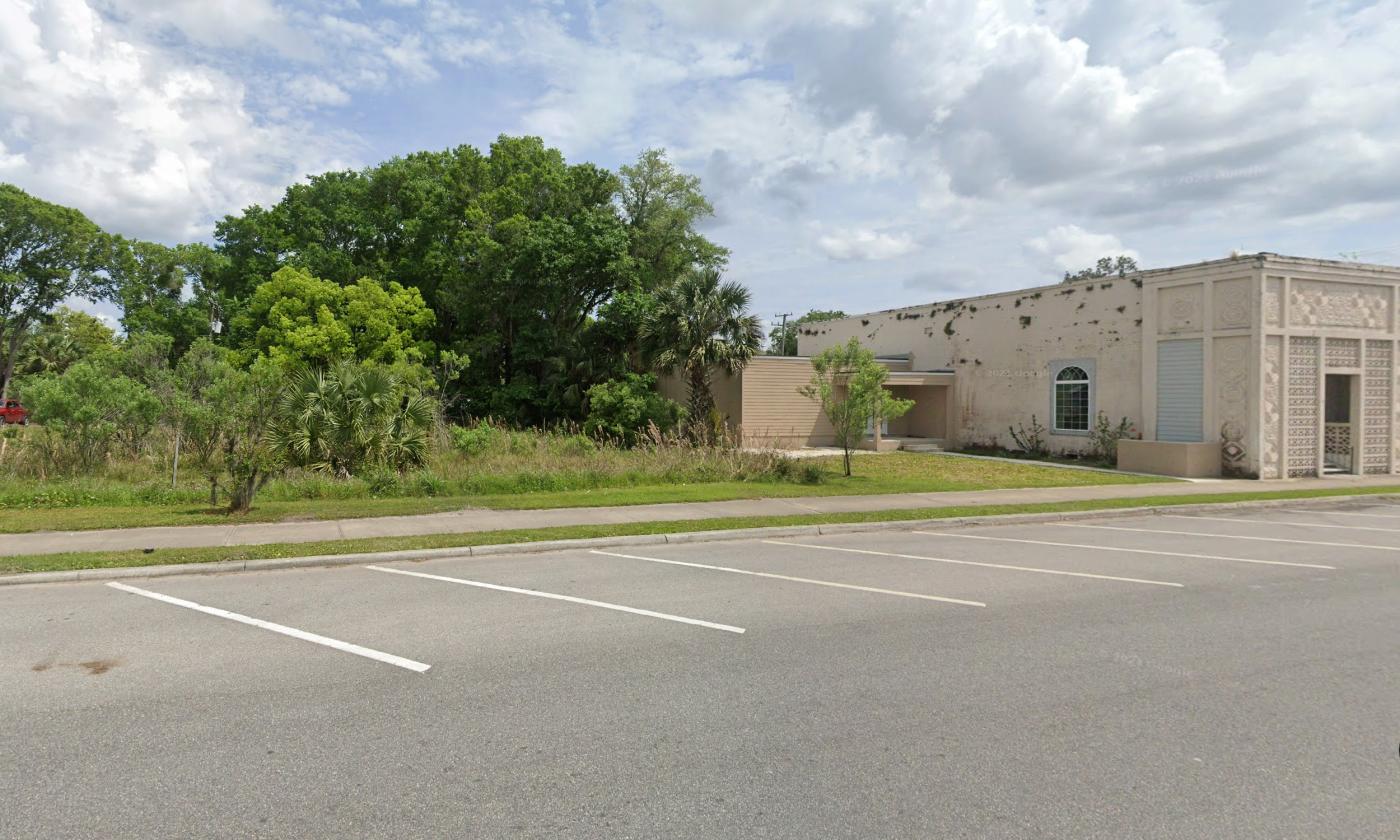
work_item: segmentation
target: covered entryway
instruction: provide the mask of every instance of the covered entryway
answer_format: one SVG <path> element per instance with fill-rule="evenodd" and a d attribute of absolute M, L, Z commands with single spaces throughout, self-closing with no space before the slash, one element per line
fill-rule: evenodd
<path fill-rule="evenodd" d="M 913 400 L 914 404 L 908 413 L 882 424 L 879 430 L 868 426 L 868 437 L 864 447 L 879 450 L 902 449 L 912 451 L 927 451 L 941 449 L 947 440 L 949 429 L 950 392 L 955 376 L 952 372 L 892 371 L 886 381 L 886 386 L 896 398 Z"/>
<path fill-rule="evenodd" d="M 1323 434 L 1323 474 L 1354 474 L 1359 472 L 1356 445 L 1360 438 L 1358 425 L 1359 415 L 1360 384 L 1356 375 L 1328 373 L 1325 377 L 1325 412 Z"/>

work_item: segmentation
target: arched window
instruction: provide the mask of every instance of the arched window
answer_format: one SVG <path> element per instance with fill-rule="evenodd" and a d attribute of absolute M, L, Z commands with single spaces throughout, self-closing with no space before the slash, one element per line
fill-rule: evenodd
<path fill-rule="evenodd" d="M 1058 370 L 1054 377 L 1053 392 L 1053 431 L 1088 432 L 1090 428 L 1091 398 L 1090 400 L 1091 382 L 1089 374 L 1083 367 L 1076 365 L 1068 365 Z"/>

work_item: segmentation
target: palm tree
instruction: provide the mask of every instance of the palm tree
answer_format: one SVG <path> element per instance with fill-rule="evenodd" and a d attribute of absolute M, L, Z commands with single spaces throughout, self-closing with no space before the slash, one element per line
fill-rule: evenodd
<path fill-rule="evenodd" d="M 22 367 L 28 373 L 61 373 L 78 360 L 82 354 L 81 349 L 71 337 L 55 331 L 41 331 L 28 342 Z"/>
<path fill-rule="evenodd" d="M 658 372 L 668 374 L 679 370 L 687 385 L 689 420 L 693 434 L 708 430 L 714 410 L 711 376 L 715 367 L 736 375 L 760 350 L 763 336 L 760 320 L 747 312 L 750 301 L 749 291 L 736 281 L 721 282 L 718 269 L 707 268 L 688 272 L 673 284 L 657 292 L 655 306 L 642 324 L 641 337 L 644 351 Z"/>
<path fill-rule="evenodd" d="M 278 442 L 293 464 L 347 478 L 366 464 L 385 465 L 400 469 L 421 465 L 427 458 L 429 432 L 433 417 L 431 402 L 423 396 L 408 393 L 394 374 L 384 368 L 367 368 L 343 361 L 325 370 L 303 371 L 294 375 L 281 400 Z"/>

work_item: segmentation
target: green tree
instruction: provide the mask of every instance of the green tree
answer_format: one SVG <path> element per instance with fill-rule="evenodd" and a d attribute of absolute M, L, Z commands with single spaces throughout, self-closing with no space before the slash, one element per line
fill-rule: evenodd
<path fill-rule="evenodd" d="M 162 334 L 170 337 L 171 363 L 180 357 L 197 338 L 211 334 L 225 307 L 207 284 L 225 265 L 226 261 L 206 246 L 198 244 L 168 247 L 155 243 L 126 239 L 119 236 L 112 239 L 108 261 L 112 299 L 120 308 L 122 329 L 129 334 Z"/>
<path fill-rule="evenodd" d="M 887 420 L 902 416 L 914 405 L 913 401 L 895 398 L 884 386 L 889 370 L 877 361 L 873 352 L 861 346 L 853 337 L 846 345 L 834 345 L 812 358 L 813 374 L 810 384 L 798 390 L 802 395 L 819 402 L 823 412 L 835 430 L 836 444 L 842 448 L 845 476 L 851 476 L 851 453 L 863 438 L 868 424 L 878 425 Z"/>
<path fill-rule="evenodd" d="M 27 375 L 50 373 L 61 373 L 76 362 L 110 353 L 115 349 L 115 333 L 96 317 L 83 312 L 61 306 L 42 319 L 26 342 L 21 361 L 17 366 L 17 373 Z"/>
<path fill-rule="evenodd" d="M 234 216 L 227 216 L 215 224 L 217 251 L 223 262 L 203 277 L 207 287 L 215 289 L 220 296 L 229 300 L 243 299 L 252 294 L 253 290 L 286 263 L 295 252 L 280 205 L 269 210 L 255 205 Z"/>
<path fill-rule="evenodd" d="M 747 289 L 733 281 L 721 282 L 719 270 L 711 268 L 692 271 L 657 294 L 656 305 L 643 326 L 641 338 L 645 352 L 657 372 L 667 374 L 679 371 L 687 386 L 687 411 L 692 434 L 703 434 L 713 421 L 714 401 L 711 385 L 712 373 L 716 368 L 736 375 L 757 353 L 762 343 L 762 328 L 758 317 L 747 312 L 751 296 Z"/>
<path fill-rule="evenodd" d="M 485 190 L 468 208 L 456 246 L 469 271 L 444 278 L 439 285 L 439 300 L 469 336 L 461 347 L 473 360 L 464 392 L 469 410 L 528 424 L 581 415 L 587 387 L 617 371 L 609 358 L 593 351 L 593 313 L 617 293 L 634 285 L 627 232 L 612 202 L 618 183 L 614 175 L 589 164 L 567 165 L 558 150 L 548 149 L 536 138 L 500 138 L 485 163 Z"/>
<path fill-rule="evenodd" d="M 798 356 L 798 339 L 802 326 L 811 323 L 839 319 L 847 317 L 845 312 L 837 310 L 811 310 L 794 320 L 787 322 L 785 327 L 781 324 L 770 331 L 769 338 L 769 355 L 791 356 Z"/>
<path fill-rule="evenodd" d="M 451 390 L 460 411 L 527 424 L 584 418 L 587 387 L 644 368 L 636 341 L 654 290 L 694 265 L 722 266 L 726 252 L 697 233 L 694 227 L 712 212 L 693 177 L 677 173 L 661 152 L 647 152 L 620 177 L 590 164 L 571 164 L 537 138 L 501 136 L 485 153 L 469 146 L 396 158 L 361 171 L 324 173 L 288 189 L 277 206 L 251 208 L 216 225 L 217 248 L 228 264 L 209 273 L 218 302 L 240 308 L 275 271 L 288 265 L 343 287 L 366 277 L 417 289 L 437 319 L 428 337 L 439 348 L 470 357 L 473 365 L 460 370 Z"/>
<path fill-rule="evenodd" d="M 206 338 L 199 338 L 181 358 L 174 371 L 175 399 L 171 416 L 172 422 L 181 438 L 183 447 L 191 453 L 197 466 L 211 474 L 215 472 L 216 456 L 233 419 L 234 407 L 223 403 L 223 399 L 236 393 L 237 389 L 228 387 L 227 383 L 241 375 L 230 359 L 230 351 Z"/>
<path fill-rule="evenodd" d="M 641 289 L 656 289 L 669 285 L 690 269 L 698 267 L 722 269 L 727 262 L 728 250 L 710 241 L 696 230 L 697 225 L 714 214 L 714 208 L 701 191 L 699 177 L 679 172 L 668 159 L 664 150 L 654 148 L 642 151 L 634 164 L 620 167 L 619 203 L 628 227 L 631 254 L 637 265 Z"/>
<path fill-rule="evenodd" d="M 612 438 L 628 446 L 634 446 L 643 434 L 653 428 L 662 433 L 670 432 L 676 428 L 684 416 L 682 406 L 656 392 L 656 376 L 649 374 L 642 375 L 627 373 L 621 378 L 592 386 L 588 391 L 589 411 L 584 430 L 587 434 Z"/>
<path fill-rule="evenodd" d="M 104 366 L 84 361 L 73 365 L 60 375 L 46 375 L 24 380 L 22 397 L 41 426 L 45 449 L 50 453 L 51 465 L 58 470 L 73 465 L 84 471 L 92 471 L 119 445 L 130 457 L 136 454 L 160 418 L 162 404 L 150 389 L 131 378 L 114 373 Z"/>
<path fill-rule="evenodd" d="M 74 296 L 90 296 L 97 293 L 98 273 L 107 251 L 105 235 L 80 212 L 34 198 L 13 185 L 0 183 L 0 355 L 0 399 L 7 395 L 25 341 L 33 334 L 31 328 L 65 299 Z"/>
<path fill-rule="evenodd" d="M 250 352 L 264 354 L 285 368 L 325 366 L 343 359 L 421 367 L 433 349 L 425 337 L 434 323 L 434 313 L 425 305 L 418 291 L 393 282 L 383 284 L 365 277 L 350 286 L 341 286 L 295 267 L 284 267 L 256 289 L 233 324 L 236 337 Z"/>
<path fill-rule="evenodd" d="M 127 377 L 157 391 L 171 388 L 171 368 L 169 361 L 173 340 L 171 336 L 157 333 L 143 333 L 125 336 L 118 344 L 118 352 L 102 355 L 104 368 L 118 375 Z"/>
<path fill-rule="evenodd" d="M 257 494 L 275 474 L 285 467 L 285 454 L 276 436 L 277 412 L 285 385 L 285 372 L 269 359 L 260 358 L 246 371 L 236 370 L 216 381 L 206 393 L 211 402 L 221 408 L 225 421 L 219 440 L 218 468 L 228 478 L 229 511 L 234 514 L 249 511 Z"/>
<path fill-rule="evenodd" d="M 1114 277 L 1123 278 L 1140 270 L 1134 257 L 1120 255 L 1115 257 L 1103 257 L 1097 260 L 1095 265 L 1073 273 L 1066 271 L 1062 282 L 1068 283 L 1084 280 L 1094 280 Z"/>

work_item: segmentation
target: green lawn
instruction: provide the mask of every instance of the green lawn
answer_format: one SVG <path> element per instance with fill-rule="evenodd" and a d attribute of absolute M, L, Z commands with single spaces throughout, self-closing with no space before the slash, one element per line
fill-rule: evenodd
<path fill-rule="evenodd" d="M 463 496 L 280 500 L 259 501 L 250 513 L 235 518 L 199 505 L 142 505 L 0 510 L 0 533 L 19 533 L 43 530 L 85 530 L 105 528 L 294 521 L 418 514 L 474 508 L 501 509 L 537 509 L 677 502 L 696 502 L 759 498 L 876 494 L 1145 483 L 1167 479 L 931 454 L 899 452 L 855 457 L 853 477 L 840 476 L 840 458 L 814 459 L 826 471 L 822 483 L 806 484 L 772 481 L 655 484 L 555 492 Z"/>
<path fill-rule="evenodd" d="M 1397 487 L 1343 487 L 1332 489 L 1218 493 L 1013 505 L 988 505 L 905 509 L 856 513 L 717 518 L 701 520 L 559 527 L 524 530 L 505 530 L 457 534 L 393 537 L 318 542 L 142 551 L 91 552 L 0 557 L 0 575 L 34 572 L 229 561 L 533 542 L 552 540 L 782 526 L 914 520 L 1030 513 L 1107 510 L 1119 508 L 1267 500 L 1397 494 Z"/>

